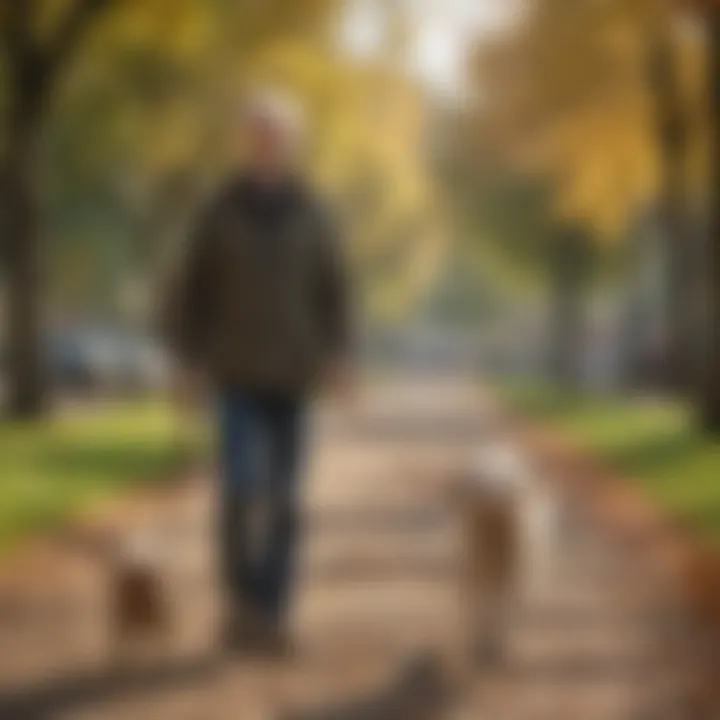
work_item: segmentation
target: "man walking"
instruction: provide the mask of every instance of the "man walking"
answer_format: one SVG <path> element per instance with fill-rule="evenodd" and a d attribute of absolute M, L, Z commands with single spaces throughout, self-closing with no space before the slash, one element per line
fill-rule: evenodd
<path fill-rule="evenodd" d="M 333 226 L 295 165 L 301 122 L 296 108 L 285 98 L 268 94 L 254 99 L 245 110 L 242 126 L 244 149 L 243 165 L 205 210 L 183 265 L 171 306 L 170 339 L 184 369 L 209 381 L 219 405 L 220 506 L 219 515 L 221 570 L 230 606 L 226 637 L 229 647 L 283 653 L 287 643 L 286 623 L 298 534 L 298 488 L 303 457 L 305 416 L 310 398 L 321 382 L 342 383 L 348 358 L 348 292 Z"/>

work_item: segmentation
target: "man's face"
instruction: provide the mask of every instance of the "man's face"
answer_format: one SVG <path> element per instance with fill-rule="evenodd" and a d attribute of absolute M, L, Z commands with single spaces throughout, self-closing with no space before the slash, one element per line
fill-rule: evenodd
<path fill-rule="evenodd" d="M 290 144 L 287 130 L 283 128 L 281 123 L 272 119 L 256 113 L 248 118 L 245 125 L 244 138 L 248 161 L 253 169 L 265 173 L 276 173 L 285 171 L 289 164 L 289 148 Z"/>

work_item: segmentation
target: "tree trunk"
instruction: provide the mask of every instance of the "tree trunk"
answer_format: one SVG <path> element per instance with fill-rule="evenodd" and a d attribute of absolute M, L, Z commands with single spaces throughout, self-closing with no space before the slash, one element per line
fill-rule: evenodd
<path fill-rule="evenodd" d="M 694 312 L 688 287 L 692 273 L 691 252 L 688 242 L 685 181 L 685 168 L 688 134 L 683 102 L 678 90 L 675 49 L 670 31 L 663 25 L 656 32 L 653 42 L 651 61 L 651 81 L 656 101 L 657 135 L 662 165 L 662 185 L 659 214 L 665 250 L 666 272 L 665 314 L 666 322 L 664 372 L 666 386 L 674 392 L 687 393 L 691 388 L 697 346 L 691 331 Z"/>
<path fill-rule="evenodd" d="M 624 283 L 625 295 L 621 308 L 621 337 L 619 345 L 622 351 L 621 382 L 628 391 L 634 389 L 645 380 L 646 335 L 644 328 L 647 319 L 645 310 L 648 267 L 647 256 L 647 217 L 640 217 L 628 235 L 627 242 L 627 279 Z"/>
<path fill-rule="evenodd" d="M 701 419 L 703 427 L 714 434 L 720 435 L 720 9 L 710 10 L 708 19 L 710 76 L 711 128 L 713 143 L 711 158 L 712 163 L 711 210 L 712 214 L 710 236 L 706 245 L 707 296 L 705 345 L 702 373 Z"/>
<path fill-rule="evenodd" d="M 550 253 L 551 271 L 551 343 L 549 357 L 551 378 L 559 385 L 574 390 L 580 389 L 583 379 L 583 361 L 585 333 L 585 292 L 587 283 L 589 266 L 589 249 L 581 231 L 565 229 L 558 236 Z"/>
<path fill-rule="evenodd" d="M 18 0 L 9 4 L 4 15 L 4 38 L 6 47 L 6 70 L 9 83 L 7 156 L 3 167 L 5 236 L 3 247 L 7 287 L 7 403 L 10 416 L 18 418 L 34 418 L 43 414 L 47 401 L 48 379 L 43 360 L 44 340 L 42 314 L 41 241 L 39 235 L 38 179 L 36 175 L 44 112 L 61 75 L 84 33 L 98 13 L 109 5 L 110 0 L 77 0 L 68 6 L 56 33 L 43 45 L 38 45 L 34 26 L 39 6 L 31 0 Z"/>
<path fill-rule="evenodd" d="M 5 219 L 7 234 L 4 242 L 7 292 L 7 409 L 12 418 L 32 418 L 40 416 L 45 408 L 47 397 L 47 379 L 43 364 L 42 339 L 40 256 L 36 168 L 42 111 L 42 93 L 36 84 L 16 83 L 9 125 L 9 142 L 5 180 Z"/>
<path fill-rule="evenodd" d="M 667 266 L 667 284 L 665 298 L 666 331 L 665 342 L 664 385 L 670 391 L 678 395 L 689 395 L 693 389 L 693 377 L 696 355 L 696 338 L 693 333 L 693 321 L 695 314 L 693 303 L 694 295 L 690 290 L 693 277 L 691 265 L 692 253 L 691 242 L 684 224 L 684 217 L 675 200 L 666 200 L 663 211 Z"/>

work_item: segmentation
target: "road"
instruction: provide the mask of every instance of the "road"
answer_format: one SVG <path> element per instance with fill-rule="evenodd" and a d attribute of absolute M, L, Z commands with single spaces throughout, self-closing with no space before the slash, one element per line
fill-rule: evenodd
<path fill-rule="evenodd" d="M 462 548 L 458 506 L 449 490 L 459 469 L 484 447 L 503 441 L 493 405 L 468 378 L 375 381 L 352 410 L 324 409 L 314 420 L 313 445 L 305 496 L 306 522 L 293 625 L 299 647 L 293 660 L 275 664 L 224 657 L 214 649 L 220 609 L 213 568 L 212 482 L 200 477 L 177 491 L 141 503 L 112 526 L 122 539 L 150 539 L 169 604 L 172 629 L 165 641 L 130 667 L 116 667 L 108 618 L 108 590 L 113 564 L 61 546 L 39 551 L 0 573 L 0 718 L 136 720 L 270 720 L 275 718 L 409 720 L 455 719 L 522 720 L 626 720 L 649 717 L 672 702 L 676 688 L 667 666 L 667 631 L 656 592 L 643 573 L 595 529 L 576 527 L 571 540 L 559 538 L 551 520 L 564 503 L 537 478 L 546 513 L 536 530 L 531 562 L 512 621 L 506 661 L 492 667 L 469 664 L 464 653 L 466 632 L 459 609 Z"/>

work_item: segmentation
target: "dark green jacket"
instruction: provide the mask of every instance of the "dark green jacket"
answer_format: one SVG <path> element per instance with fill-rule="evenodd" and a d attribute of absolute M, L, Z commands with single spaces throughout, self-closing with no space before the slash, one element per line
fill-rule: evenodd
<path fill-rule="evenodd" d="M 325 364 L 348 353 L 349 311 L 347 279 L 335 230 L 325 210 L 300 182 L 288 182 L 271 190 L 243 177 L 228 184 L 205 210 L 178 275 L 167 309 L 165 327 L 170 343 L 181 362 L 206 372 L 217 385 L 244 389 L 299 392 L 310 388 Z"/>

